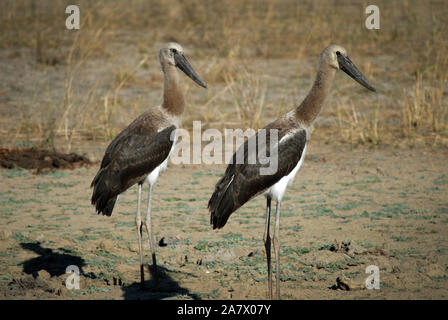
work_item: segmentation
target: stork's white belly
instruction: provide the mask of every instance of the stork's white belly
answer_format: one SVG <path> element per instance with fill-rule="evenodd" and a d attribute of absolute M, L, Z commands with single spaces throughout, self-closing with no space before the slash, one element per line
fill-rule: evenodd
<path fill-rule="evenodd" d="M 305 157 L 306 149 L 307 146 L 305 144 L 301 157 L 299 161 L 292 171 L 286 176 L 282 178 L 276 183 L 264 192 L 264 195 L 272 197 L 273 199 L 277 201 L 281 201 L 283 197 L 287 187 L 291 185 L 293 182 L 296 175 L 303 163 Z"/>
<path fill-rule="evenodd" d="M 168 163 L 168 157 L 157 167 L 147 176 L 145 180 L 148 184 L 153 185 L 155 184 L 159 176 L 162 171 L 166 170 Z"/>
<path fill-rule="evenodd" d="M 176 131 L 174 141 L 171 148 L 169 153 L 166 159 L 148 175 L 145 180 L 149 185 L 154 185 L 156 182 L 161 172 L 167 169 L 169 157 L 175 146 L 177 141 L 177 129 Z"/>

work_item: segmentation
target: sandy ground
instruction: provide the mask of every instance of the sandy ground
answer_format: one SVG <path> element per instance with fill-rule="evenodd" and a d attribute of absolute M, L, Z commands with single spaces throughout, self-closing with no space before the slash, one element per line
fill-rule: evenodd
<path fill-rule="evenodd" d="M 0 298 L 7 299 L 224 299 L 263 299 L 267 297 L 267 271 L 263 241 L 265 202 L 263 196 L 254 199 L 234 213 L 225 227 L 219 231 L 212 231 L 206 206 L 214 186 L 225 166 L 171 165 L 158 181 L 153 199 L 153 222 L 157 244 L 157 258 L 160 274 L 159 290 L 154 290 L 150 273 L 151 255 L 145 233 L 146 291 L 139 288 L 139 263 L 134 219 L 137 198 L 135 185 L 122 196 L 111 217 L 98 216 L 90 204 L 91 190 L 89 186 L 98 166 L 36 175 L 24 170 L 0 170 Z M 401 150 L 390 148 L 369 150 L 321 145 L 311 142 L 307 157 L 293 186 L 289 188 L 282 204 L 281 227 L 281 293 L 283 299 L 443 299 L 448 298 L 448 192 L 447 153 L 443 151 Z M 80 290 L 68 290 L 64 284 L 68 276 L 65 272 L 68 265 L 76 265 L 81 269 Z M 371 264 L 380 268 L 380 290 L 365 290 L 366 269 Z"/>

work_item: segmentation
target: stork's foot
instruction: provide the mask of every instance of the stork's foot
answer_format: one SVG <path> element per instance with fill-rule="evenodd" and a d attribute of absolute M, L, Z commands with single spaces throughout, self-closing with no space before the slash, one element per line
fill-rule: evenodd
<path fill-rule="evenodd" d="M 144 279 L 141 279 L 140 283 L 139 284 L 139 290 L 145 291 L 149 289 L 148 288 L 147 284 L 146 284 Z"/>
<path fill-rule="evenodd" d="M 139 288 L 139 290 L 144 291 L 148 290 L 147 289 L 146 285 L 144 283 L 140 283 Z"/>
<path fill-rule="evenodd" d="M 154 254 L 153 252 L 152 257 L 153 263 L 151 273 L 154 283 L 154 290 L 157 291 L 158 289 L 159 280 L 158 277 L 158 270 L 157 265 L 155 252 Z"/>

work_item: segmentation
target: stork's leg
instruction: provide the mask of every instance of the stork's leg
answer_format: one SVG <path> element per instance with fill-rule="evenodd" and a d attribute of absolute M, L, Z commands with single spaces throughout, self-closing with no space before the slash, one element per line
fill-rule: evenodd
<path fill-rule="evenodd" d="M 266 224 L 264 236 L 264 241 L 266 253 L 267 260 L 268 282 L 268 293 L 269 299 L 272 299 L 273 290 L 272 283 L 272 279 L 271 258 L 271 240 L 269 232 L 270 226 L 270 221 L 271 201 L 271 197 L 269 196 L 267 197 L 266 216 Z"/>
<path fill-rule="evenodd" d="M 157 289 L 158 285 L 158 277 L 157 266 L 155 250 L 155 243 L 152 230 L 151 213 L 151 204 L 153 187 L 150 183 L 149 187 L 148 206 L 147 210 L 147 214 L 145 224 L 149 239 L 149 242 L 151 250 L 152 255 L 153 267 L 154 289 Z"/>
<path fill-rule="evenodd" d="M 140 284 L 142 288 L 144 285 L 144 273 L 143 262 L 142 241 L 142 223 L 140 210 L 141 208 L 141 202 L 142 184 L 138 183 L 138 198 L 137 213 L 135 223 L 136 223 L 138 239 L 138 246 L 140 261 L 140 270 L 141 282 Z"/>
<path fill-rule="evenodd" d="M 275 226 L 273 240 L 273 244 L 276 262 L 276 299 L 280 300 L 280 244 L 279 225 L 280 213 L 281 201 L 277 201 L 276 206 L 276 213 Z"/>

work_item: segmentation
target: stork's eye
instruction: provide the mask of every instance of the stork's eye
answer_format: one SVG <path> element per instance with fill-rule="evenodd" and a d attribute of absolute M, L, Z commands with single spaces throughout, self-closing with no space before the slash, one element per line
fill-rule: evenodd
<path fill-rule="evenodd" d="M 338 51 L 336 51 L 336 55 L 338 55 L 338 56 L 342 54 Z"/>
<path fill-rule="evenodd" d="M 173 53 L 177 53 L 177 50 L 173 48 L 171 50 Z"/>

